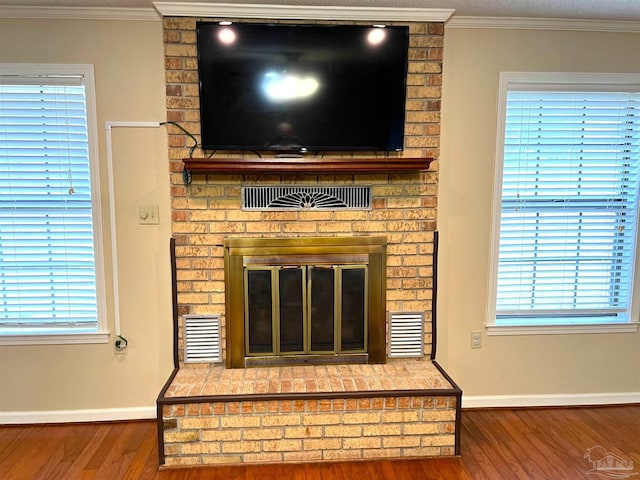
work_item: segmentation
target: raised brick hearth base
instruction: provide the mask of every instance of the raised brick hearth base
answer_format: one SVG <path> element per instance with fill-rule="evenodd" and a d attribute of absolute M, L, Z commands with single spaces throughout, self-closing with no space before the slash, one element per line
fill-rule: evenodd
<path fill-rule="evenodd" d="M 406 360 L 394 359 L 383 365 L 354 365 L 279 367 L 244 369 L 226 369 L 222 366 L 182 367 L 175 372 L 158 399 L 161 464 L 168 466 L 214 464 L 246 464 L 450 456 L 459 454 L 460 390 L 437 364 L 428 360 Z"/>

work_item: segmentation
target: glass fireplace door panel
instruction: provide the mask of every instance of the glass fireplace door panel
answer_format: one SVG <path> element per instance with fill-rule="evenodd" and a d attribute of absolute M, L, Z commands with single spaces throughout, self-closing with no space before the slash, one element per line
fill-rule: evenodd
<path fill-rule="evenodd" d="M 357 351 L 364 351 L 365 347 L 365 339 L 366 331 L 365 326 L 367 301 L 366 297 L 367 287 L 366 283 L 367 277 L 366 267 L 355 267 L 353 268 L 343 268 L 340 270 L 341 274 L 341 302 L 340 349 L 342 352 Z"/>
<path fill-rule="evenodd" d="M 283 268 L 278 270 L 279 304 L 279 314 L 280 318 L 279 329 L 279 349 L 280 353 L 303 353 L 305 349 L 304 341 L 305 335 L 304 321 L 305 303 L 303 273 L 304 271 L 302 267 L 295 267 L 291 268 Z"/>
<path fill-rule="evenodd" d="M 335 352 L 335 342 L 334 338 L 335 326 L 335 271 L 333 267 L 309 267 L 310 285 L 310 340 L 311 352 Z"/>
<path fill-rule="evenodd" d="M 249 355 L 256 354 L 274 353 L 273 342 L 273 284 L 272 279 L 273 273 L 273 269 L 248 269 L 246 272 L 246 291 L 245 302 L 247 340 L 246 350 Z"/>

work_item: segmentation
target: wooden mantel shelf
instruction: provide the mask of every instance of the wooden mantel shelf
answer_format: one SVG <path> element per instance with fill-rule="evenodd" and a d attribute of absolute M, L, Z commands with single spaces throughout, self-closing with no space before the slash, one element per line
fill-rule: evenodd
<path fill-rule="evenodd" d="M 211 158 L 184 158 L 183 162 L 187 171 L 194 173 L 219 173 L 240 174 L 263 173 L 301 173 L 305 172 L 322 173 L 373 173 L 396 172 L 412 172 L 426 170 L 434 159 L 430 158 L 378 157 L 354 158 L 315 158 L 311 157 L 295 158 L 257 158 L 253 159 L 215 157 Z"/>

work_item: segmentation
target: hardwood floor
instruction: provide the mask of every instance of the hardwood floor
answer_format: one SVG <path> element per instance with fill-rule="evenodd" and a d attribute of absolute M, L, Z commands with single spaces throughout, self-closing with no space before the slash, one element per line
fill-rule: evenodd
<path fill-rule="evenodd" d="M 462 411 L 461 457 L 448 459 L 329 463 L 158 470 L 155 421 L 141 421 L 113 423 L 0 427 L 0 480 L 99 480 L 339 480 L 399 480 L 420 479 L 459 480 L 472 479 L 507 480 L 519 479 L 563 480 L 605 478 L 589 472 L 593 466 L 585 455 L 588 449 L 599 445 L 608 452 L 635 463 L 634 478 L 640 477 L 640 405 L 589 408 L 509 409 Z"/>

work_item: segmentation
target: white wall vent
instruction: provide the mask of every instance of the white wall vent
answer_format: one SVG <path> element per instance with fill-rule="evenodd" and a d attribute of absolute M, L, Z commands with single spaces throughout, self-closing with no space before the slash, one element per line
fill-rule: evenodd
<path fill-rule="evenodd" d="M 389 339 L 389 357 L 420 357 L 424 356 L 424 314 L 412 312 L 389 312 Z"/>
<path fill-rule="evenodd" d="M 218 363 L 222 362 L 221 353 L 220 315 L 184 315 L 184 363 Z"/>

